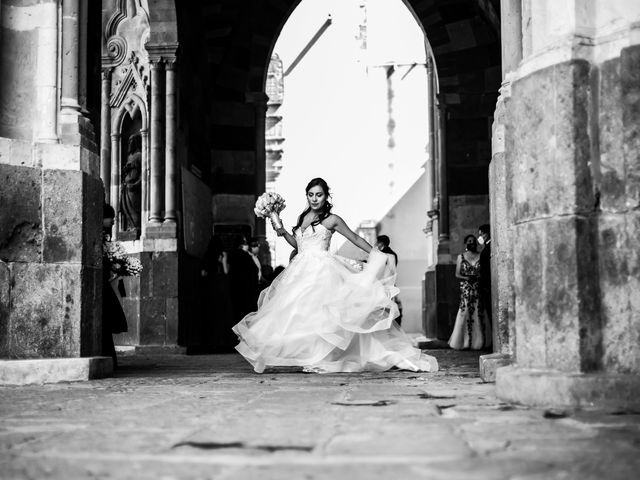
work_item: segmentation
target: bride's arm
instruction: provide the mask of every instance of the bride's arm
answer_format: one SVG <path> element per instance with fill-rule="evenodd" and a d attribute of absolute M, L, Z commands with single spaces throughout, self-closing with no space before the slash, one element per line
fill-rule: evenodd
<path fill-rule="evenodd" d="M 275 230 L 278 236 L 280 236 L 284 237 L 287 242 L 295 249 L 298 249 L 297 242 L 295 238 L 295 237 L 285 230 L 284 227 L 281 227 Z"/>
<path fill-rule="evenodd" d="M 333 229 L 341 234 L 355 245 L 363 250 L 368 253 L 372 250 L 372 246 L 361 237 L 351 230 L 347 225 L 342 218 L 337 215 L 333 214 L 332 216 L 333 224 Z"/>
<path fill-rule="evenodd" d="M 286 230 L 283 226 L 281 220 L 277 214 L 275 216 L 275 224 L 273 217 L 271 220 L 271 224 L 273 228 L 277 235 L 284 238 L 294 249 L 298 248 L 296 238 L 288 232 Z"/>

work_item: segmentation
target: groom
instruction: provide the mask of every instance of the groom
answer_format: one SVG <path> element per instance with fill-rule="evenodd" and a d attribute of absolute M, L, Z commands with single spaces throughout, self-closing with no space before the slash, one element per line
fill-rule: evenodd
<path fill-rule="evenodd" d="M 491 247 L 490 224 L 484 224 L 479 227 L 478 234 L 478 243 L 484 246 L 480 254 L 480 271 L 479 292 L 490 321 L 491 321 L 492 317 L 491 288 Z"/>

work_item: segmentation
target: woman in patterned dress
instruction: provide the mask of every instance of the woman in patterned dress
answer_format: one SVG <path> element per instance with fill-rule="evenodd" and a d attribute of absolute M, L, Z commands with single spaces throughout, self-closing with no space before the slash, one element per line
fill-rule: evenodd
<path fill-rule="evenodd" d="M 491 326 L 479 291 L 480 273 L 480 255 L 477 240 L 474 235 L 467 235 L 464 240 L 466 250 L 458 256 L 456 267 L 456 277 L 460 279 L 461 292 L 460 303 L 453 331 L 448 343 L 452 349 L 467 349 L 478 350 L 489 347 L 492 339 L 491 332 Z"/>

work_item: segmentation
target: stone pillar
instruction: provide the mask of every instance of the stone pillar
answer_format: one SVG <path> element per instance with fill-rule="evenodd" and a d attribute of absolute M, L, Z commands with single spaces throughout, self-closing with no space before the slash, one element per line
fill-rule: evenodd
<path fill-rule="evenodd" d="M 62 60 L 62 79 L 61 112 L 63 117 L 80 115 L 79 92 L 80 62 L 80 45 L 81 41 L 80 34 L 80 0 L 62 0 L 62 47 L 63 51 Z"/>
<path fill-rule="evenodd" d="M 256 197 L 265 192 L 266 184 L 266 157 L 265 144 L 267 104 L 268 98 L 266 94 L 262 92 L 251 92 L 246 94 L 246 101 L 254 105 L 255 109 L 255 159 Z M 256 223 L 255 236 L 266 240 L 266 229 L 264 220 L 256 218 Z"/>
<path fill-rule="evenodd" d="M 110 191 L 111 183 L 110 179 L 111 175 L 111 110 L 110 104 L 111 90 L 111 75 L 112 71 L 109 67 L 102 70 L 101 95 L 101 110 L 100 163 L 100 175 L 103 182 L 105 193 L 105 201 L 110 204 L 111 193 Z"/>
<path fill-rule="evenodd" d="M 501 14 L 500 21 L 501 25 L 502 53 L 502 75 L 504 79 L 508 73 L 516 70 L 520 61 L 522 60 L 522 0 L 502 0 L 500 3 Z"/>
<path fill-rule="evenodd" d="M 446 106 L 439 97 L 438 99 L 438 150 L 436 171 L 437 185 L 437 197 L 439 214 L 438 227 L 438 263 L 450 263 L 449 238 L 449 202 L 447 190 L 447 173 L 446 150 Z"/>
<path fill-rule="evenodd" d="M 89 8 L 88 3 L 91 0 L 79 0 L 79 4 L 80 14 L 79 18 L 80 22 L 80 28 L 79 33 L 80 37 L 79 52 L 80 59 L 79 64 L 79 94 L 78 101 L 82 114 L 88 119 L 87 114 L 89 113 L 87 109 L 87 96 L 88 76 L 89 76 L 87 60 L 88 54 L 88 29 L 89 17 L 88 12 Z"/>
<path fill-rule="evenodd" d="M 89 356 L 101 354 L 102 220 L 103 189 L 99 176 L 97 149 L 89 144 L 59 144 L 58 127 L 61 93 L 71 93 L 61 82 L 62 69 L 58 61 L 71 61 L 59 51 L 59 42 L 69 47 L 69 38 L 64 38 L 58 0 L 35 2 L 2 2 L 5 8 L 3 18 L 1 67 L 3 83 L 0 113 L 0 136 L 0 148 L 9 147 L 11 155 L 1 155 L 0 167 L 0 200 L 0 286 L 0 358 L 7 359 L 77 357 L 72 361 L 40 361 L 41 372 L 55 372 L 56 380 L 77 378 L 77 370 L 93 368 Z M 1 361 L 0 378 L 8 378 L 2 372 L 10 361 Z M 73 376 L 64 365 L 74 365 L 77 369 Z M 37 377 L 48 382 L 51 378 L 45 374 Z M 111 360 L 106 358 L 97 363 L 110 364 Z M 65 3 L 65 14 L 71 4 Z"/>
<path fill-rule="evenodd" d="M 508 164 L 514 160 L 506 149 L 507 137 L 513 132 L 507 132 L 507 113 L 511 92 L 510 81 L 504 81 L 496 107 L 492 129 L 492 158 L 489 169 L 491 242 L 492 317 L 493 349 L 494 353 L 480 356 L 480 376 L 486 383 L 495 381 L 497 369 L 511 363 L 515 340 L 515 306 L 513 244 L 512 196 Z"/>
<path fill-rule="evenodd" d="M 506 179 L 512 198 L 515 310 L 515 365 L 497 369 L 496 392 L 502 399 L 526 404 L 619 409 L 637 408 L 640 395 L 640 316 L 637 239 L 640 235 L 640 215 L 637 210 L 640 146 L 640 41 L 634 29 L 640 19 L 640 3 L 628 2 L 623 9 L 606 3 L 595 12 L 576 1 L 559 4 L 544 0 L 522 0 L 524 55 L 511 84 L 511 98 L 506 104 Z"/>
<path fill-rule="evenodd" d="M 176 130 L 177 126 L 176 107 L 176 78 L 175 61 L 170 61 L 166 63 L 166 93 L 165 97 L 166 107 L 166 112 L 165 119 L 166 123 L 165 175 L 165 210 L 164 221 L 165 225 L 175 225 L 177 221 L 177 171 L 176 148 Z"/>
<path fill-rule="evenodd" d="M 57 2 L 50 2 L 41 4 L 42 22 L 38 29 L 38 33 L 36 53 L 36 69 L 35 78 L 36 110 L 38 114 L 35 120 L 34 141 L 38 143 L 58 143 L 57 127 L 58 107 L 58 77 L 58 17 Z"/>
<path fill-rule="evenodd" d="M 110 203 L 116 213 L 115 224 L 113 228 L 114 236 L 117 236 L 117 232 L 119 231 L 120 215 L 119 209 L 120 197 L 119 193 L 120 189 L 120 164 L 121 160 L 120 155 L 120 145 L 121 137 L 119 133 L 111 133 L 111 145 L 110 178 Z"/>
<path fill-rule="evenodd" d="M 511 96 L 511 77 L 522 59 L 522 0 L 506 0 L 501 2 L 502 73 L 503 80 L 496 108 L 492 130 L 492 158 L 489 169 L 490 203 L 492 250 L 491 266 L 492 276 L 492 310 L 493 354 L 480 356 L 480 371 L 482 379 L 487 382 L 495 381 L 497 368 L 509 365 L 512 360 L 515 338 L 515 305 L 513 249 L 513 223 L 510 206 L 512 202 L 510 179 L 507 173 L 508 165 L 512 159 L 507 157 L 506 147 L 507 139 L 507 121 L 508 103 Z"/>
<path fill-rule="evenodd" d="M 427 66 L 429 97 L 429 162 L 427 172 L 427 211 L 431 213 L 434 209 L 434 195 L 435 189 L 434 187 L 436 175 L 437 141 L 436 129 L 437 131 L 435 108 L 436 110 L 436 99 L 437 81 L 433 57 L 429 57 L 427 61 Z M 428 222 L 432 222 L 430 217 Z"/>
<path fill-rule="evenodd" d="M 141 138 L 142 158 L 142 176 L 141 195 L 142 199 L 141 212 L 141 236 L 145 238 L 147 224 L 150 212 L 149 207 L 150 203 L 149 192 L 150 179 L 149 150 L 149 133 L 148 129 L 140 129 Z"/>
<path fill-rule="evenodd" d="M 163 172 L 165 148 L 163 140 L 164 126 L 164 109 L 163 94 L 164 62 L 155 60 L 151 64 L 151 95 L 150 158 L 150 216 L 149 221 L 153 224 L 159 224 L 163 221 L 164 201 L 163 188 L 164 172 Z"/>

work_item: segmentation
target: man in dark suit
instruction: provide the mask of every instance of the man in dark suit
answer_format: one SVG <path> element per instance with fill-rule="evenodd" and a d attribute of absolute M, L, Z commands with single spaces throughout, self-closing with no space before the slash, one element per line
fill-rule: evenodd
<path fill-rule="evenodd" d="M 491 247 L 490 224 L 484 224 L 479 227 L 478 234 L 478 241 L 483 247 L 480 256 L 480 278 L 479 285 L 480 295 L 490 320 L 491 322 L 492 316 L 491 289 Z"/>
<path fill-rule="evenodd" d="M 249 246 L 245 236 L 240 236 L 235 241 L 236 247 L 229 254 L 228 262 L 229 266 L 228 276 L 231 293 L 231 298 L 234 309 L 234 319 L 236 323 L 249 313 L 257 310 L 257 301 L 259 292 L 258 283 L 258 278 L 259 271 L 257 266 L 249 252 Z"/>
<path fill-rule="evenodd" d="M 376 247 L 383 253 L 391 255 L 394 257 L 396 270 L 398 266 L 398 256 L 396 252 L 390 248 L 390 238 L 386 235 L 379 235 L 376 240 Z M 402 304 L 400 299 L 397 294 L 394 298 L 399 310 L 399 316 L 395 320 L 398 325 L 401 326 L 402 320 Z"/>

